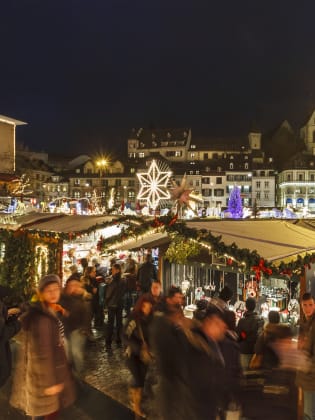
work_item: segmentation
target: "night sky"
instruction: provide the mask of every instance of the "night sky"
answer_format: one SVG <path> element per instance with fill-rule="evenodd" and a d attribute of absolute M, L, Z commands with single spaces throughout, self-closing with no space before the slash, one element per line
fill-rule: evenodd
<path fill-rule="evenodd" d="M 264 131 L 271 129 L 285 118 L 298 127 L 315 105 L 315 2 L 274 0 L 274 1 L 150 0 L 8 0 L 1 3 L 0 18 L 1 52 L 0 71 L 1 80 L 0 113 L 27 122 L 28 126 L 18 128 L 16 139 L 35 150 L 61 154 L 72 154 L 113 151 L 125 153 L 128 134 L 133 127 L 191 127 L 194 137 L 205 137 L 246 135 L 253 124 Z"/>

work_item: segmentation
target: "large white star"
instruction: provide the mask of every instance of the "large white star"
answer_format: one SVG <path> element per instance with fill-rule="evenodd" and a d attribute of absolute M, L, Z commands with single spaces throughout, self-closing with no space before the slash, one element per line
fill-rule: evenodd
<path fill-rule="evenodd" d="M 155 210 L 161 200 L 170 198 L 170 194 L 167 188 L 168 183 L 171 175 L 171 171 L 162 171 L 158 166 L 155 160 L 153 160 L 147 172 L 145 173 L 137 173 L 138 178 L 141 186 L 137 198 L 138 199 L 146 200 L 148 207 L 154 208 Z"/>

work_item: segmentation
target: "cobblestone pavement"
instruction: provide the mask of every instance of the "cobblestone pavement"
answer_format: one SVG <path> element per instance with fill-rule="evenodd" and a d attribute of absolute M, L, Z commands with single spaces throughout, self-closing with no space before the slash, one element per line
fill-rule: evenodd
<path fill-rule="evenodd" d="M 102 331 L 94 331 L 94 332 L 97 341 L 88 343 L 86 351 L 86 372 L 85 381 L 90 385 L 125 406 L 129 408 L 128 393 L 128 388 L 131 378 L 129 371 L 126 367 L 122 348 L 117 347 L 115 342 L 113 342 L 111 354 L 105 351 L 105 340 Z"/>
<path fill-rule="evenodd" d="M 134 418 L 133 413 L 129 410 L 128 387 L 131 377 L 129 372 L 125 365 L 123 353 L 123 349 L 116 346 L 114 341 L 111 354 L 105 351 L 105 346 L 104 331 L 94 330 L 95 342 L 88 342 L 86 349 L 85 358 L 86 372 L 85 379 L 86 385 L 80 393 L 76 403 L 73 407 L 64 411 L 62 415 L 62 420 L 130 420 Z M 27 417 L 10 407 L 8 402 L 8 398 L 10 386 L 9 383 L 5 388 L 0 390 L 0 420 L 23 420 Z"/>
<path fill-rule="evenodd" d="M 75 404 L 62 412 L 60 420 L 134 420 L 134 414 L 125 407 L 90 386 L 86 385 L 81 391 Z M 25 420 L 30 418 L 24 415 L 10 406 L 8 402 L 9 396 L 9 386 L 4 387 L 6 388 L 0 390 L 0 420 Z"/>

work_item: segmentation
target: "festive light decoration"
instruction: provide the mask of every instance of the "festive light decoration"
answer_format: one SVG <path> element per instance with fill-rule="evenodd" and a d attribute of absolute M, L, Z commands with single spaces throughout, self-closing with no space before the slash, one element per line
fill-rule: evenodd
<path fill-rule="evenodd" d="M 175 262 L 179 264 L 184 264 L 187 262 L 188 258 L 192 258 L 196 256 L 200 253 L 201 248 L 200 244 L 196 241 L 186 237 L 182 235 L 172 233 L 171 238 L 172 236 L 172 241 L 167 250 L 164 256 L 171 262 Z"/>
<path fill-rule="evenodd" d="M 117 248 L 118 243 L 123 250 L 124 245 L 131 241 L 139 240 L 158 232 L 166 232 L 171 239 L 170 250 L 166 256 L 173 261 L 183 263 L 189 258 L 193 257 L 199 253 L 202 247 L 208 249 L 217 258 L 222 258 L 225 262 L 226 268 L 240 272 L 255 273 L 257 281 L 262 273 L 267 277 L 271 275 L 280 276 L 284 278 L 303 275 L 315 262 L 315 253 L 297 256 L 297 258 L 287 263 L 282 262 L 277 266 L 267 262 L 255 251 L 247 249 L 241 249 L 234 243 L 227 245 L 221 241 L 221 237 L 212 235 L 207 229 L 201 229 L 189 228 L 184 222 L 180 221 L 173 214 L 153 219 L 134 216 L 125 216 L 93 226 L 85 230 L 65 233 L 59 232 L 51 232 L 25 228 L 14 230 L 0 229 L 0 243 L 3 256 L 0 265 L 0 284 L 8 285 L 14 288 L 18 302 L 28 297 L 32 291 L 36 281 L 36 264 L 45 248 L 45 257 L 42 263 L 41 272 L 59 272 L 60 266 L 60 250 L 64 240 L 71 241 L 88 235 L 100 229 L 114 227 L 121 229 L 119 233 L 110 237 L 102 233 L 97 246 L 99 252 L 106 252 L 111 248 Z M 214 269 L 222 270 L 222 266 L 217 266 L 213 263 Z"/>
<path fill-rule="evenodd" d="M 110 192 L 110 196 L 108 200 L 108 208 L 109 210 L 113 209 L 115 201 L 115 188 L 111 188 Z"/>
<path fill-rule="evenodd" d="M 182 179 L 180 185 L 177 185 L 173 180 L 173 188 L 170 189 L 170 195 L 172 200 L 174 200 L 176 208 L 176 212 L 178 213 L 180 209 L 186 206 L 188 208 L 195 212 L 195 210 L 192 206 L 192 203 L 203 203 L 202 198 L 193 193 L 193 189 L 188 189 L 187 184 L 187 178 L 186 173 Z"/>
<path fill-rule="evenodd" d="M 137 173 L 137 176 L 140 183 L 140 190 L 138 194 L 137 199 L 146 200 L 148 206 L 155 210 L 158 206 L 161 200 L 167 200 L 170 198 L 170 194 L 167 189 L 167 185 L 169 181 L 171 175 L 171 171 L 165 171 L 161 170 L 156 161 L 152 160 L 151 164 L 147 172 Z"/>

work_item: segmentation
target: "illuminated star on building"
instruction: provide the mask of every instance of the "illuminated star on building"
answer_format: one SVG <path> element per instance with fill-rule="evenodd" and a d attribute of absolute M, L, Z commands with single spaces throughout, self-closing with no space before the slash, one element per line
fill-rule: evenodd
<path fill-rule="evenodd" d="M 155 160 L 153 160 L 147 172 L 141 173 L 137 173 L 138 178 L 140 183 L 140 190 L 136 199 L 147 200 L 147 205 L 153 209 L 156 209 L 159 204 L 161 200 L 167 200 L 170 198 L 170 194 L 167 188 L 168 183 L 171 175 L 171 171 L 165 171 L 161 170 Z"/>
<path fill-rule="evenodd" d="M 193 194 L 193 190 L 192 189 L 188 189 L 187 184 L 186 173 L 182 179 L 182 180 L 180 185 L 177 185 L 174 181 L 173 183 L 174 187 L 170 189 L 170 193 L 171 197 L 174 202 L 176 209 L 177 213 L 184 206 L 194 211 L 194 210 L 191 204 L 194 203 L 201 203 L 203 202 L 201 197 L 195 194 Z"/>

